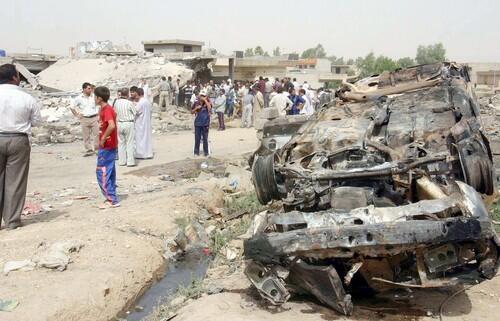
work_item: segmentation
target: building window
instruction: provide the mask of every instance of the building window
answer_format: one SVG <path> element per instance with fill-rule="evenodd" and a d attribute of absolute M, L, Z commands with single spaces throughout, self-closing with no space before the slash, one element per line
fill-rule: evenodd
<path fill-rule="evenodd" d="M 186 45 L 184 45 L 183 50 L 183 52 L 192 52 L 193 50 L 192 46 Z"/>
<path fill-rule="evenodd" d="M 153 48 L 146 48 L 145 51 L 148 52 L 153 53 L 154 52 Z"/>

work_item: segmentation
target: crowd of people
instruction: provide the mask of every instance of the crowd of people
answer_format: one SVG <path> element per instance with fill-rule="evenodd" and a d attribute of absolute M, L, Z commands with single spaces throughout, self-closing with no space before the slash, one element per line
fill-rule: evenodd
<path fill-rule="evenodd" d="M 184 99 L 184 104 L 195 116 L 195 137 L 194 156 L 200 156 L 200 143 L 203 142 L 203 153 L 205 157 L 209 155 L 208 135 L 209 131 L 211 114 L 216 114 L 218 121 L 218 130 L 222 131 L 226 129 L 225 118 L 233 119 L 235 117 L 241 117 L 241 127 L 245 128 L 252 127 L 261 111 L 265 108 L 272 107 L 278 109 L 280 115 L 297 115 L 301 114 L 311 116 L 322 105 L 330 101 L 330 94 L 321 88 L 316 91 L 311 89 L 306 81 L 300 84 L 294 79 L 287 78 L 270 80 L 269 78 L 260 77 L 255 81 L 237 82 L 233 84 L 231 79 L 224 80 L 218 85 L 212 80 L 203 84 L 199 82 L 188 82 L 179 92 L 183 91 Z M 176 102 L 181 101 L 177 97 Z"/>
<path fill-rule="evenodd" d="M 96 175 L 101 190 L 106 199 L 101 208 L 116 207 L 120 206 L 116 194 L 116 174 L 115 159 L 122 166 L 135 167 L 137 159 L 153 159 L 152 134 L 152 105 L 148 98 L 149 88 L 144 80 L 140 85 L 129 88 L 122 88 L 118 90 L 116 99 L 110 104 L 110 90 L 105 87 L 95 87 L 87 82 L 82 85 L 82 93 L 74 101 L 71 111 L 80 120 L 85 151 L 84 156 L 89 156 L 97 153 L 97 164 Z"/>
<path fill-rule="evenodd" d="M 251 127 L 258 114 L 263 108 L 274 107 L 278 109 L 281 115 L 296 115 L 300 114 L 311 115 L 323 104 L 328 102 L 329 94 L 322 87 L 317 90 L 312 90 L 307 82 L 300 83 L 294 78 L 272 79 L 260 77 L 254 81 L 237 82 L 233 83 L 230 79 L 224 80 L 218 84 L 211 80 L 205 83 L 195 82 L 197 81 L 189 82 L 178 91 L 184 95 L 183 103 L 186 107 L 191 108 L 198 98 L 201 92 L 205 92 L 213 107 L 212 113 L 216 114 L 219 121 L 219 130 L 225 130 L 224 117 L 231 119 L 235 117 L 241 117 L 241 127 Z"/>
<path fill-rule="evenodd" d="M 151 122 L 152 108 L 151 103 L 145 94 L 148 90 L 147 85 L 141 84 L 144 87 L 133 86 L 130 88 L 123 88 L 118 90 L 117 97 L 111 104 L 116 115 L 119 126 L 117 146 L 119 165 L 132 167 L 136 165 L 136 159 L 148 159 L 153 158 L 152 137 L 152 126 Z M 79 120 L 82 127 L 82 136 L 85 150 L 83 156 L 89 156 L 93 155 L 97 152 L 99 129 L 99 106 L 95 100 L 95 87 L 86 81 L 82 86 L 82 93 L 74 99 L 74 103 L 70 108 L 72 112 Z"/>
<path fill-rule="evenodd" d="M 105 87 L 95 87 L 87 82 L 83 84 L 81 94 L 75 98 L 70 110 L 79 119 L 82 129 L 84 156 L 97 155 L 96 178 L 106 202 L 100 208 L 118 207 L 120 204 L 116 194 L 116 173 L 115 160 L 121 166 L 136 166 L 138 159 L 153 159 L 152 134 L 152 93 L 145 79 L 139 85 L 118 90 L 117 98 L 110 102 L 111 91 Z M 179 79 L 174 80 L 170 77 L 163 77 L 156 90 L 159 96 L 159 108 L 164 111 L 170 105 L 184 105 L 194 116 L 195 145 L 193 151 L 196 156 L 200 155 L 200 144 L 204 156 L 211 154 L 208 138 L 211 115 L 217 115 L 219 130 L 226 130 L 225 118 L 241 117 L 241 127 L 250 127 L 254 124 L 259 112 L 268 107 L 276 107 L 281 115 L 311 115 L 326 101 L 327 93 L 321 89 L 313 91 L 305 81 L 301 85 L 294 79 L 287 78 L 270 80 L 262 77 L 252 82 L 232 82 L 230 78 L 217 84 L 212 80 L 204 84 L 197 82 L 189 82 L 181 88 Z M 0 192 L 0 222 L 2 217 L 9 230 L 21 226 L 20 218 L 24 205 L 29 167 L 31 127 L 41 123 L 39 102 L 19 88 L 20 76 L 15 66 L 11 64 L 0 65 L 0 150 Z"/>

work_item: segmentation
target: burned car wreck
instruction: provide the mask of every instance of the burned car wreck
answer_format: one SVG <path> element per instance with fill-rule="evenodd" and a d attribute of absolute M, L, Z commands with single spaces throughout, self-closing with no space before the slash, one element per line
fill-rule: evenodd
<path fill-rule="evenodd" d="M 283 211 L 256 217 L 253 236 L 244 243 L 244 255 L 247 260 L 246 275 L 264 298 L 276 306 L 284 303 L 295 293 L 309 293 L 326 305 L 348 316 L 354 310 L 351 298 L 357 287 L 376 292 L 402 287 L 415 288 L 449 287 L 472 279 L 481 281 L 495 276 L 498 267 L 499 241 L 493 228 L 484 199 L 496 193 L 495 175 L 488 141 L 481 131 L 478 105 L 470 85 L 467 67 L 450 63 L 416 66 L 383 74 L 343 86 L 337 93 L 342 102 L 324 107 L 305 123 L 280 150 L 260 153 L 253 161 L 252 178 L 259 201 L 265 205 L 273 200 L 281 200 Z"/>

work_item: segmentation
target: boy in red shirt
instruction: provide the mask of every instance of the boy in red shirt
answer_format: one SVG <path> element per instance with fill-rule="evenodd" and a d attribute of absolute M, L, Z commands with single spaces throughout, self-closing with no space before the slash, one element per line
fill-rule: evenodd
<path fill-rule="evenodd" d="M 116 174 L 115 161 L 117 153 L 117 146 L 118 144 L 116 122 L 116 114 L 114 110 L 108 103 L 110 92 L 107 87 L 97 87 L 94 91 L 96 105 L 100 106 L 99 117 L 99 146 L 97 158 L 97 167 L 96 172 L 97 176 L 97 180 L 102 192 L 106 199 L 104 204 L 99 208 L 120 207 L 116 194 Z"/>

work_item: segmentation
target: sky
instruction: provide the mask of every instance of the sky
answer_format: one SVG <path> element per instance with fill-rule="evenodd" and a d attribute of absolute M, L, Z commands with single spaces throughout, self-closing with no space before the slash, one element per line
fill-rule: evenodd
<path fill-rule="evenodd" d="M 40 52 L 67 55 L 70 47 L 80 41 L 109 40 L 116 44 L 128 43 L 135 49 L 141 49 L 141 40 L 184 39 L 203 41 L 220 52 L 227 54 L 259 45 L 271 53 L 276 46 L 280 46 L 283 52 L 300 52 L 321 43 L 329 55 L 353 58 L 372 52 L 395 58 L 415 56 L 417 46 L 442 42 L 447 51 L 447 59 L 462 62 L 500 62 L 500 1 L 496 0 L 412 0 L 321 0 L 283 1 L 261 0 L 242 1 L 230 0 L 184 0 L 180 1 L 162 0 L 0 0 L 0 47 L 8 52 Z"/>

